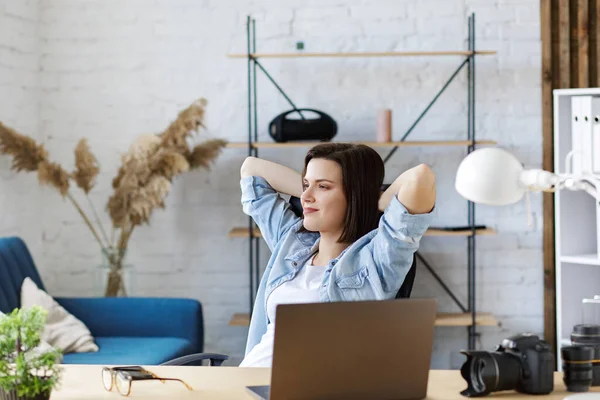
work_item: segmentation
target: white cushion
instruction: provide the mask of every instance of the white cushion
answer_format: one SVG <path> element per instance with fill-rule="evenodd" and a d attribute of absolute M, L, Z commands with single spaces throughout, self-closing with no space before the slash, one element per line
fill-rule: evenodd
<path fill-rule="evenodd" d="M 30 278 L 26 278 L 23 283 L 21 291 L 21 308 L 28 309 L 35 305 L 39 305 L 48 311 L 45 328 L 42 333 L 41 338 L 52 346 L 62 350 L 64 354 L 74 352 L 78 353 L 89 352 L 95 352 L 99 350 L 98 346 L 95 344 L 94 339 L 85 324 L 68 312 L 61 306 L 49 295 L 38 287 Z"/>

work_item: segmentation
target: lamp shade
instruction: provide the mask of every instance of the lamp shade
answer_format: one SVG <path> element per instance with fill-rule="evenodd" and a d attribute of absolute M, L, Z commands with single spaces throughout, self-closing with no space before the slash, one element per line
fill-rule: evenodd
<path fill-rule="evenodd" d="M 520 177 L 524 168 L 517 158 L 507 151 L 499 148 L 482 148 L 474 151 L 464 158 L 457 170 L 455 182 L 455 188 L 462 197 L 475 203 L 494 205 L 506 205 L 515 203 L 521 199 L 527 189 L 521 182 Z"/>

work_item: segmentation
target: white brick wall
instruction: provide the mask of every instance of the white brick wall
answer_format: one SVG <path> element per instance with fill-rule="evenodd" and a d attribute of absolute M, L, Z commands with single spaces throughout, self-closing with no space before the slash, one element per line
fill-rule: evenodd
<path fill-rule="evenodd" d="M 358 51 L 466 49 L 466 15 L 477 12 L 477 47 L 499 51 L 496 56 L 477 58 L 477 136 L 496 140 L 516 153 L 529 167 L 541 166 L 539 5 L 537 1 L 448 0 L 420 2 L 391 0 L 366 0 L 358 3 L 335 0 L 239 1 L 215 1 L 69 0 L 30 2 L 3 0 L 0 29 L 5 33 L 7 23 L 16 28 L 0 36 L 0 51 L 11 56 L 0 64 L 0 85 L 14 94 L 0 94 L 1 118 L 45 141 L 54 158 L 71 166 L 73 146 L 81 136 L 88 137 L 103 169 L 93 199 L 102 209 L 110 192 L 110 181 L 118 166 L 119 155 L 137 134 L 161 131 L 181 108 L 202 95 L 209 100 L 206 136 L 244 141 L 247 133 L 246 61 L 226 58 L 227 52 L 245 52 L 245 17 L 250 12 L 257 18 L 258 51 L 294 51 L 296 41 L 303 40 L 307 51 Z M 176 181 L 165 211 L 155 213 L 151 226 L 137 230 L 132 240 L 129 260 L 137 269 L 135 284 L 138 295 L 187 296 L 201 300 L 206 314 L 206 350 L 232 354 L 232 365 L 240 361 L 248 329 L 226 325 L 232 313 L 247 311 L 247 240 L 226 238 L 230 226 L 247 224 L 239 204 L 238 170 L 247 151 L 230 149 L 224 152 L 211 172 L 194 172 Z M 393 108 L 394 138 L 398 139 L 458 65 L 458 57 L 457 58 L 315 59 L 263 60 L 265 66 L 299 106 L 319 108 L 337 118 L 340 140 L 373 139 L 377 108 Z M 477 221 L 498 229 L 498 236 L 478 238 L 478 308 L 498 314 L 502 328 L 482 328 L 481 345 L 488 350 L 509 334 L 524 331 L 542 332 L 543 326 L 541 227 L 541 198 L 532 196 L 535 226 L 528 229 L 524 203 L 505 208 L 477 207 Z M 100 260 L 99 250 L 72 208 L 50 190 L 36 190 L 35 179 L 11 174 L 7 160 L 0 161 L 1 205 L 6 212 L 0 225 L 1 233 L 21 232 L 30 240 L 41 244 L 32 253 L 52 294 L 88 295 L 94 286 L 91 272 Z M 400 149 L 388 165 L 387 182 L 414 163 L 428 162 L 437 173 L 439 188 L 435 225 L 465 223 L 467 205 L 453 190 L 454 171 L 466 150 L 455 148 Z M 410 137 L 416 140 L 466 137 L 466 80 L 464 74 L 453 83 Z M 466 240 L 462 238 L 425 238 L 422 243 L 422 253 L 466 303 Z M 458 367 L 464 359 L 456 352 L 467 345 L 465 328 L 437 328 L 433 366 L 437 368 Z M 259 76 L 259 126 L 264 140 L 267 122 L 290 107 L 263 76 Z M 423 268 L 415 287 L 415 297 L 437 296 L 442 311 L 458 311 Z M 299 169 L 305 149 L 299 150 L 263 150 L 260 155 Z M 33 223 L 15 227 L 13 214 Z M 40 198 L 29 200 L 34 189 Z M 269 253 L 263 246 L 262 261 Z"/>
<path fill-rule="evenodd" d="M 39 86 L 39 37 L 38 33 L 39 11 L 39 0 L 26 0 L 18 1 L 0 0 L 0 121 L 40 139 L 38 114 L 40 105 Z M 38 255 L 41 251 L 42 228 L 39 222 L 40 213 L 39 188 L 35 175 L 17 176 L 10 171 L 10 159 L 0 156 L 0 229 L 0 236 L 17 235 L 23 237 Z"/>

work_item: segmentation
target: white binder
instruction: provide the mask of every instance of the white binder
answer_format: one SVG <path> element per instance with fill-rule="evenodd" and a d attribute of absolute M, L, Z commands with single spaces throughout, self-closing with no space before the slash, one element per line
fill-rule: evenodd
<path fill-rule="evenodd" d="M 592 129 L 592 102 L 595 97 L 589 96 L 580 96 L 580 105 L 579 103 L 581 117 L 579 123 L 580 121 L 581 149 L 581 168 L 583 174 L 589 174 L 593 173 L 593 158 L 592 154 L 593 152 Z"/>
<path fill-rule="evenodd" d="M 582 160 L 582 149 L 581 118 L 581 96 L 573 96 L 571 99 L 571 125 L 572 147 L 573 152 L 571 165 L 572 165 L 572 174 L 581 174 L 583 169 Z"/>
<path fill-rule="evenodd" d="M 600 175 L 600 97 L 592 97 L 591 117 L 592 133 L 592 155 L 593 173 Z"/>

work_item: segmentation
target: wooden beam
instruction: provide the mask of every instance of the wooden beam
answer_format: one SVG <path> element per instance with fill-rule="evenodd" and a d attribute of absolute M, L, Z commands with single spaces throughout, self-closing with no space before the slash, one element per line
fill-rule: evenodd
<path fill-rule="evenodd" d="M 600 0 L 590 0 L 589 5 L 589 78 L 590 82 L 589 83 L 590 87 L 596 87 L 600 86 L 600 20 Z"/>
<path fill-rule="evenodd" d="M 553 23 L 559 20 L 553 17 L 552 6 L 557 1 L 549 0 L 541 0 L 540 4 L 542 72 L 542 131 L 543 153 L 543 169 L 553 171 L 553 108 L 552 104 L 553 76 L 553 59 L 554 51 L 559 49 L 559 42 L 553 40 Z M 554 354 L 558 346 L 556 339 L 556 329 L 555 312 L 556 308 L 555 285 L 554 238 L 554 203 L 553 194 L 545 193 L 543 197 L 543 230 L 544 306 L 544 338 L 552 347 Z"/>
<path fill-rule="evenodd" d="M 585 88 L 589 87 L 589 57 L 588 53 L 589 43 L 589 31 L 588 4 L 589 0 L 572 0 L 570 4 L 571 36 L 570 42 L 571 44 L 571 87 L 578 88 Z"/>
<path fill-rule="evenodd" d="M 569 88 L 571 84 L 570 77 L 570 29 L 569 6 L 569 0 L 551 0 L 551 25 L 552 49 L 552 70 L 553 88 Z"/>

